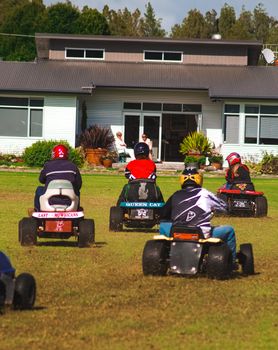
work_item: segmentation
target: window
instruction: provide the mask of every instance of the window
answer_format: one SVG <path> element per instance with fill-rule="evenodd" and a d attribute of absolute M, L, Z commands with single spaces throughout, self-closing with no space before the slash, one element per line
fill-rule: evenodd
<path fill-rule="evenodd" d="M 250 115 L 251 116 L 246 116 L 245 121 L 245 138 L 244 142 L 247 143 L 257 144 L 257 138 L 258 122 L 258 118 L 259 117 Z"/>
<path fill-rule="evenodd" d="M 123 107 L 124 109 L 129 110 L 141 110 L 141 103 L 133 102 L 124 102 Z"/>
<path fill-rule="evenodd" d="M 102 49 L 82 49 L 66 48 L 65 53 L 65 54 L 66 59 L 79 59 L 98 60 L 103 60 L 104 58 L 104 50 Z"/>
<path fill-rule="evenodd" d="M 226 141 L 226 143 L 235 143 L 235 144 L 239 143 L 239 116 L 235 115 L 226 115 L 225 118 L 225 124 L 224 141 Z"/>
<path fill-rule="evenodd" d="M 0 136 L 23 137 L 42 137 L 43 108 L 44 104 L 44 100 L 38 98 L 34 99 L 22 98 L 12 98 L 0 97 Z"/>
<path fill-rule="evenodd" d="M 244 142 L 250 144 L 267 144 L 278 145 L 278 106 L 272 105 L 245 105 L 245 137 Z"/>
<path fill-rule="evenodd" d="M 196 104 L 183 104 L 183 111 L 186 112 L 192 112 L 201 113 L 202 111 L 202 105 Z"/>
<path fill-rule="evenodd" d="M 162 107 L 162 104 L 160 103 L 143 103 L 143 110 L 154 111 L 161 111 Z"/>
<path fill-rule="evenodd" d="M 178 52 L 156 51 L 144 51 L 144 60 L 148 61 L 156 61 L 175 62 L 182 62 L 182 52 Z"/>
<path fill-rule="evenodd" d="M 235 144 L 239 143 L 239 114 L 240 106 L 235 104 L 226 104 L 224 108 L 224 140 L 226 143 L 230 143 Z"/>
<path fill-rule="evenodd" d="M 166 103 L 164 103 L 163 106 L 163 111 L 172 111 L 181 112 L 182 110 L 182 104 Z"/>

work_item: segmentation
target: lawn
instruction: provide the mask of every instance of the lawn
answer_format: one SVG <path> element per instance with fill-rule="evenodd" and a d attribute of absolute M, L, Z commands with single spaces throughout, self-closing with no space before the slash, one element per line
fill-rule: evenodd
<path fill-rule="evenodd" d="M 96 243 L 92 248 L 78 249 L 73 238 L 68 241 L 39 240 L 39 245 L 35 247 L 21 247 L 18 241 L 17 225 L 19 220 L 27 214 L 28 207 L 32 207 L 34 190 L 38 184 L 38 174 L 0 172 L 1 211 L 0 232 L 0 248 L 10 257 L 18 273 L 29 272 L 36 277 L 38 291 L 35 309 L 31 311 L 16 311 L 6 310 L 0 317 L 0 349 L 37 349 L 94 349 L 153 349 L 278 349 L 278 261 L 277 257 L 278 223 L 278 179 L 255 178 L 254 182 L 257 190 L 263 190 L 268 198 L 269 214 L 267 218 L 229 218 L 219 217 L 214 219 L 215 224 L 232 224 L 236 230 L 238 244 L 249 242 L 253 244 L 256 274 L 248 277 L 237 276 L 231 280 L 221 281 L 209 280 L 205 277 L 184 278 L 176 277 L 144 277 L 141 268 L 141 255 L 145 243 L 154 233 L 130 232 L 113 233 L 108 231 L 109 209 L 116 201 L 125 179 L 117 175 L 84 175 L 81 201 L 87 218 L 94 218 L 96 226 Z M 159 177 L 158 182 L 166 200 L 179 186 L 177 177 Z M 205 178 L 204 186 L 214 192 L 224 179 L 218 178 Z"/>

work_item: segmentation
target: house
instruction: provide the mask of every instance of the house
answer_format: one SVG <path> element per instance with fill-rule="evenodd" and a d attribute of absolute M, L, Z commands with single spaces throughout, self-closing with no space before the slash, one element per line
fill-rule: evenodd
<path fill-rule="evenodd" d="M 128 147 L 132 148 L 144 131 L 153 141 L 154 159 L 160 161 L 179 161 L 183 159 L 179 153 L 179 144 L 188 133 L 197 130 L 202 130 L 217 147 L 221 144 L 221 152 L 225 156 L 234 150 L 247 158 L 257 160 L 261 157 L 263 151 L 278 153 L 278 67 L 270 65 L 266 66 L 258 65 L 263 45 L 258 41 L 204 40 L 178 40 L 167 38 L 130 38 L 126 37 L 46 34 L 36 34 L 37 58 L 35 62 L 0 62 L 0 153 L 21 153 L 25 148 L 38 140 L 47 139 L 65 139 L 74 147 L 80 131 L 82 114 L 82 106 L 86 106 L 88 118 L 87 124 L 110 126 L 113 132 L 122 131 Z"/>

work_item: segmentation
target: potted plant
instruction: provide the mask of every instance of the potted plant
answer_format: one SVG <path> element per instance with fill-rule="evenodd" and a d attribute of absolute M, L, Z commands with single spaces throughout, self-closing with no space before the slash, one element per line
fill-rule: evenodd
<path fill-rule="evenodd" d="M 111 149 L 115 141 L 114 135 L 113 135 L 110 127 L 104 127 L 96 125 L 91 125 L 82 132 L 79 137 L 79 142 L 80 146 L 84 149 L 87 161 L 91 164 L 97 165 L 101 165 L 101 156 L 105 155 L 108 149 Z"/>
<path fill-rule="evenodd" d="M 188 167 L 188 166 L 191 167 L 199 168 L 199 158 L 195 156 L 189 155 L 187 155 L 184 160 L 185 166 Z"/>
<path fill-rule="evenodd" d="M 101 156 L 102 163 L 106 168 L 110 168 L 112 167 L 112 163 L 115 162 L 116 162 L 118 155 L 116 151 L 107 151 L 107 153 L 106 154 Z"/>
<path fill-rule="evenodd" d="M 217 169 L 221 169 L 223 164 L 223 156 L 220 154 L 213 154 L 207 159 L 209 159 L 210 165 Z"/>
<path fill-rule="evenodd" d="M 208 138 L 201 132 L 195 132 L 197 131 L 190 133 L 183 139 L 182 143 L 180 143 L 180 150 L 178 151 L 184 155 L 192 155 L 196 157 L 199 157 L 203 155 L 205 156 L 211 152 L 212 146 L 212 145 Z"/>

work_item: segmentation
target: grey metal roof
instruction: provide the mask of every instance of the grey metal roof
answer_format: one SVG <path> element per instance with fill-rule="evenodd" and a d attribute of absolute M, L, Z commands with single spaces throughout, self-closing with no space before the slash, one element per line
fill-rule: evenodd
<path fill-rule="evenodd" d="M 23 93 L 28 92 L 51 93 L 83 94 L 92 92 L 87 88 L 93 85 L 97 88 L 127 88 L 162 89 L 207 90 L 210 98 L 278 99 L 278 67 L 268 66 L 214 66 L 148 63 L 118 62 L 58 61 L 47 60 L 35 62 L 0 62 L 0 93 L 11 92 Z"/>

